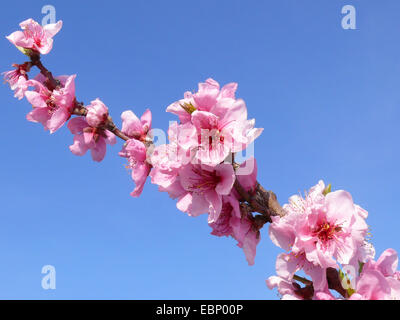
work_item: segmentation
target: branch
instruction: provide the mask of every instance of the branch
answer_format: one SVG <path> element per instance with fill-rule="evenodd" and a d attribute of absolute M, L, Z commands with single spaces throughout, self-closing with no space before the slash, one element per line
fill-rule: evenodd
<path fill-rule="evenodd" d="M 111 132 L 121 139 L 125 141 L 126 141 L 132 138 L 127 136 L 120 130 L 117 127 L 114 123 L 111 117 L 112 116 L 108 116 L 107 122 L 102 126 L 99 128 L 104 129 L 105 129 Z M 88 110 L 84 107 L 83 103 L 79 103 L 75 100 L 75 106 L 72 112 L 73 115 L 82 116 L 86 116 Z"/>
<path fill-rule="evenodd" d="M 286 213 L 277 200 L 275 193 L 265 190 L 257 181 L 255 189 L 253 192 L 247 192 L 241 185 L 237 179 L 236 179 L 234 187 L 244 202 L 248 204 L 250 212 L 254 212 L 262 214 L 254 217 L 254 227 L 258 230 L 262 228 L 265 223 L 272 222 L 271 216 L 278 216 L 283 217 Z M 59 81 L 53 77 L 52 73 L 43 65 L 40 59 L 40 54 L 33 52 L 30 56 L 31 64 L 39 69 L 41 73 L 46 79 L 45 84 L 51 92 L 52 91 L 61 85 Z M 100 128 L 108 130 L 124 141 L 131 139 L 131 138 L 125 135 L 114 123 L 111 117 L 109 116 L 105 124 Z M 77 102 L 75 99 L 75 104 L 71 114 L 81 116 L 86 116 L 87 110 L 82 102 Z"/>
<path fill-rule="evenodd" d="M 349 297 L 347 290 L 343 288 L 340 277 L 339 273 L 336 269 L 332 268 L 327 268 L 326 273 L 327 280 L 328 284 L 328 288 L 337 292 L 345 298 Z M 313 284 L 313 282 L 307 279 L 302 277 L 295 274 L 292 279 L 295 280 L 307 286 L 303 288 L 301 288 L 298 284 L 294 283 L 294 287 L 296 288 L 295 292 L 301 296 L 305 299 L 306 299 L 304 293 L 307 292 L 307 293 L 311 292 L 311 287 L 312 289 L 312 293 L 314 293 Z M 308 288 L 306 291 L 304 288 Z"/>
<path fill-rule="evenodd" d="M 31 63 L 32 65 L 37 67 L 40 71 L 42 75 L 46 77 L 46 84 L 49 90 L 52 91 L 57 88 L 58 85 L 59 87 L 59 81 L 55 79 L 50 71 L 46 68 L 45 68 L 41 62 L 39 53 L 34 52 L 30 55 Z"/>
<path fill-rule="evenodd" d="M 257 181 L 254 191 L 250 192 L 247 191 L 243 188 L 238 179 L 235 180 L 234 187 L 235 189 L 241 197 L 242 201 L 246 202 L 251 209 L 252 212 L 256 212 L 261 214 L 261 216 L 256 216 L 255 218 L 257 222 L 257 228 L 261 229 L 266 222 L 272 222 L 271 216 L 278 216 L 283 217 L 286 213 L 279 203 L 276 196 L 274 192 L 265 190 Z"/>
<path fill-rule="evenodd" d="M 60 84 L 58 80 L 54 78 L 52 74 L 42 63 L 40 59 L 40 55 L 37 53 L 32 53 L 30 56 L 31 61 L 30 63 L 38 68 L 43 76 L 46 78 L 45 84 L 50 91 L 52 91 L 57 88 Z M 111 117 L 109 116 L 105 124 L 99 128 L 105 129 L 111 132 L 121 139 L 125 141 L 131 139 L 123 133 L 117 127 L 114 123 Z M 85 108 L 83 103 L 78 103 L 75 99 L 75 105 L 72 111 L 72 115 L 82 116 L 86 116 L 88 110 Z"/>

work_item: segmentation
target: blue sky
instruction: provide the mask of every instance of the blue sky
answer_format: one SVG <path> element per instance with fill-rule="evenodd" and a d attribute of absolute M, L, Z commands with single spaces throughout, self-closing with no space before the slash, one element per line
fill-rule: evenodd
<path fill-rule="evenodd" d="M 346 189 L 352 194 L 355 202 L 368 210 L 373 242 L 378 254 L 389 247 L 399 250 L 400 204 L 399 198 L 400 74 L 400 1 L 285 0 L 263 1 L 248 0 L 148 1 L 2 1 L 0 5 L 1 33 L 5 36 L 18 29 L 18 23 L 30 17 L 42 21 L 41 7 L 47 3 L 56 7 L 57 20 L 63 19 L 64 27 L 56 37 L 53 51 L 42 60 L 55 75 L 76 73 L 77 98 L 87 103 L 98 97 L 107 104 L 118 125 L 121 112 L 129 108 L 139 115 L 149 106 L 153 113 L 154 127 L 166 129 L 173 116 L 165 112 L 166 105 L 182 97 L 185 90 L 195 90 L 199 82 L 211 76 L 222 84 L 233 81 L 239 83 L 238 96 L 246 101 L 250 117 L 255 117 L 258 126 L 266 128 L 254 147 L 259 166 L 259 180 L 266 188 L 274 190 L 283 204 L 289 196 L 308 189 L 322 179 L 337 189 Z M 53 299 L 277 299 L 277 294 L 265 286 L 265 279 L 274 274 L 275 257 L 282 251 L 272 244 L 264 227 L 254 267 L 248 267 L 242 251 L 233 239 L 212 237 L 205 216 L 191 218 L 176 209 L 175 202 L 148 183 L 139 200 L 128 196 L 134 185 L 118 153 L 121 143 L 111 148 L 102 164 L 94 163 L 89 156 L 75 157 L 68 149 L 73 137 L 65 127 L 51 137 L 40 125 L 27 122 L 24 115 L 30 110 L 29 102 L 16 100 L 7 86 L 3 85 L 0 90 L 2 117 L 0 132 L 2 137 L 0 179 L 0 298 Z M 0 42 L 0 71 L 9 70 L 12 63 L 23 63 L 26 59 L 4 38 Z M 353 4 L 357 11 L 357 30 L 344 30 L 341 26 L 341 7 Z M 56 290 L 43 290 L 41 286 L 43 265 L 56 266 Z"/>

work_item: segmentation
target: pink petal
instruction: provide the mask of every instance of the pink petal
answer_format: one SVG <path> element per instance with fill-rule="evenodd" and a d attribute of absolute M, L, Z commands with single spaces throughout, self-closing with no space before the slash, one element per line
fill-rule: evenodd
<path fill-rule="evenodd" d="M 257 182 L 257 163 L 255 157 L 251 157 L 241 164 L 239 168 L 236 172 L 237 178 L 242 187 L 247 191 L 254 190 L 255 187 Z"/>
<path fill-rule="evenodd" d="M 51 38 L 55 36 L 60 30 L 62 27 L 63 23 L 61 20 L 54 24 L 48 24 L 43 27 L 44 31 L 45 31 L 46 37 Z"/>
<path fill-rule="evenodd" d="M 72 109 L 75 99 L 75 81 L 76 75 L 72 75 L 67 78 L 67 79 L 64 87 L 59 90 L 55 90 L 53 93 L 53 96 L 55 100 L 55 103 L 61 108 L 67 109 L 68 110 Z"/>
<path fill-rule="evenodd" d="M 123 122 L 122 127 L 122 132 L 128 136 L 130 137 L 134 137 L 137 135 L 141 135 L 142 133 L 142 124 L 138 117 L 131 111 L 129 110 L 130 111 L 125 111 L 121 114 L 121 118 Z"/>
<path fill-rule="evenodd" d="M 219 95 L 219 85 L 215 80 L 211 79 L 207 79 L 205 83 L 199 83 L 199 89 L 197 93 L 193 95 L 193 98 L 195 102 L 196 106 L 199 110 L 208 111 L 216 104 L 218 95 Z"/>
<path fill-rule="evenodd" d="M 152 120 L 152 115 L 150 110 L 148 108 L 143 114 L 140 119 L 141 121 L 142 127 L 147 129 L 144 131 L 148 132 L 151 128 Z"/>
<path fill-rule="evenodd" d="M 135 189 L 131 192 L 131 196 L 136 197 L 140 196 L 143 190 L 146 181 L 149 174 L 150 170 L 149 166 L 145 163 L 139 163 L 132 171 L 132 179 L 134 180 L 135 184 Z"/>
<path fill-rule="evenodd" d="M 32 91 L 28 91 L 24 93 L 27 99 L 32 105 L 35 108 L 47 108 L 47 104 L 42 95 L 37 92 Z"/>
<path fill-rule="evenodd" d="M 370 300 L 383 300 L 387 299 L 390 295 L 391 289 L 388 283 L 384 277 L 380 272 L 373 270 L 367 270 L 362 272 L 362 276 L 358 279 L 357 284 L 357 288 L 356 292 L 361 295 L 362 295 L 363 299 Z"/>
<path fill-rule="evenodd" d="M 63 126 L 66 121 L 68 120 L 71 115 L 68 111 L 63 108 L 60 108 L 56 110 L 51 117 L 48 122 L 48 127 L 50 131 L 50 133 L 54 133 L 56 131 L 62 126 Z"/>
<path fill-rule="evenodd" d="M 216 168 L 217 174 L 220 178 L 221 179 L 216 188 L 217 193 L 221 195 L 226 195 L 230 194 L 231 191 L 236 178 L 235 173 L 231 164 L 221 164 Z"/>
<path fill-rule="evenodd" d="M 84 143 L 90 147 L 91 145 L 95 143 L 94 138 L 94 132 L 92 131 L 88 131 L 90 132 L 83 132 L 83 135 L 82 133 Z"/>
<path fill-rule="evenodd" d="M 247 261 L 250 266 L 254 265 L 256 253 L 256 248 L 259 242 L 260 242 L 260 238 L 258 233 L 251 231 L 249 231 L 245 238 L 243 242 L 243 250 L 245 254 L 246 258 Z"/>
<path fill-rule="evenodd" d="M 201 194 L 193 193 L 192 196 L 192 202 L 190 207 L 188 211 L 187 211 L 190 216 L 194 216 L 195 217 L 208 212 L 210 205 L 208 200 L 207 202 L 205 195 Z"/>
<path fill-rule="evenodd" d="M 391 276 L 397 271 L 398 263 L 398 257 L 397 252 L 393 249 L 386 249 L 381 255 L 378 260 L 376 264 L 377 268 L 381 271 L 384 276 Z"/>
<path fill-rule="evenodd" d="M 237 83 L 231 83 L 224 85 L 222 89 L 221 88 L 220 97 L 223 98 L 230 98 L 235 99 L 235 93 L 237 89 L 238 85 Z"/>
<path fill-rule="evenodd" d="M 210 130 L 218 128 L 218 117 L 215 115 L 209 112 L 203 111 L 196 111 L 192 113 L 191 121 L 200 133 L 203 130 Z"/>
<path fill-rule="evenodd" d="M 26 38 L 24 33 L 21 31 L 16 31 L 6 37 L 10 42 L 17 46 L 24 48 L 31 48 L 33 44 L 33 39 L 27 38 Z"/>
<path fill-rule="evenodd" d="M 112 145 L 116 144 L 117 140 L 115 135 L 111 132 L 107 130 L 104 131 L 104 132 L 106 136 L 105 140 L 107 144 Z"/>
<path fill-rule="evenodd" d="M 222 123 L 228 123 L 232 121 L 238 121 L 238 122 L 247 120 L 247 108 L 245 103 L 242 99 L 238 99 L 233 102 L 234 103 L 229 102 L 229 103 L 225 100 L 221 100 L 218 104 L 220 109 L 225 109 L 226 111 L 223 116 L 221 120 Z"/>
<path fill-rule="evenodd" d="M 209 215 L 208 219 L 208 223 L 212 223 L 218 220 L 222 207 L 222 200 L 221 196 L 217 194 L 218 193 L 213 190 L 209 191 L 205 193 L 205 198 L 209 204 L 208 209 Z"/>
<path fill-rule="evenodd" d="M 184 109 L 180 106 L 187 102 L 186 100 L 181 100 L 176 102 L 175 102 L 168 106 L 166 110 L 166 111 L 176 115 L 178 116 L 181 122 L 181 123 L 185 123 L 190 122 L 191 118 L 191 114 L 189 113 Z"/>
<path fill-rule="evenodd" d="M 73 143 L 69 148 L 73 154 L 77 155 L 78 156 L 82 156 L 87 152 L 88 148 L 86 144 L 84 143 L 82 135 L 75 135 L 74 138 Z"/>
<path fill-rule="evenodd" d="M 192 204 L 192 194 L 188 192 L 179 198 L 177 204 L 176 204 L 178 209 L 183 212 L 187 212 L 189 211 Z"/>
<path fill-rule="evenodd" d="M 74 134 L 82 133 L 84 128 L 89 127 L 88 123 L 86 121 L 83 117 L 77 117 L 73 118 L 69 121 L 67 126 L 73 135 Z"/>
<path fill-rule="evenodd" d="M 104 139 L 103 138 L 99 138 L 95 144 L 95 145 L 91 150 L 92 159 L 97 162 L 99 162 L 103 160 L 105 156 L 106 152 L 106 144 Z"/>
<path fill-rule="evenodd" d="M 35 108 L 35 109 L 28 113 L 26 117 L 28 121 L 35 122 L 40 122 L 45 128 L 47 131 L 47 122 L 49 118 L 49 114 L 47 108 Z"/>
<path fill-rule="evenodd" d="M 341 190 L 329 193 L 326 196 L 327 218 L 334 221 L 337 221 L 338 224 L 345 221 L 349 222 L 355 214 L 355 210 L 353 200 L 351 196 L 347 191 Z"/>
<path fill-rule="evenodd" d="M 293 228 L 289 225 L 283 223 L 279 223 L 280 217 L 272 217 L 273 222 L 269 226 L 269 235 L 273 243 L 277 246 L 285 250 L 290 250 L 291 246 L 295 240 L 295 236 Z"/>

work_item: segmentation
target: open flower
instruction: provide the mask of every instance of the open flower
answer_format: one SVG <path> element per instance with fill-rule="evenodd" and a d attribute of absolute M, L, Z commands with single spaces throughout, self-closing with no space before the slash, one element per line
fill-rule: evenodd
<path fill-rule="evenodd" d="M 14 96 L 20 100 L 25 96 L 25 93 L 28 89 L 28 84 L 27 79 L 28 81 L 27 70 L 27 63 L 20 65 L 12 65 L 16 68 L 13 70 L 2 73 L 3 76 L 5 81 L 9 83 L 10 87 L 14 92 Z"/>
<path fill-rule="evenodd" d="M 188 164 L 181 167 L 176 178 L 173 183 L 165 188 L 159 185 L 159 190 L 168 192 L 172 198 L 178 198 L 177 207 L 181 211 L 186 212 L 191 216 L 197 216 L 205 213 L 209 213 L 208 221 L 211 223 L 217 220 L 222 210 L 222 195 L 230 195 L 235 179 L 235 175 L 232 165 L 228 164 L 221 164 L 214 167 L 203 165 L 198 165 Z"/>
<path fill-rule="evenodd" d="M 43 77 L 40 73 L 39 76 L 32 80 L 28 80 L 28 85 L 35 87 L 35 91 L 26 91 L 25 95 L 27 99 L 32 105 L 33 109 L 27 116 L 27 120 L 34 122 L 40 122 L 44 126 L 45 130 L 50 130 L 50 134 L 56 131 L 70 118 L 74 104 L 75 98 L 75 82 L 74 82 L 76 75 L 56 77 L 56 79 L 60 81 L 62 87 L 58 87 L 53 91 L 48 90 L 43 84 Z"/>
<path fill-rule="evenodd" d="M 123 148 L 119 154 L 120 156 L 128 159 L 128 168 L 131 169 L 131 176 L 135 183 L 135 189 L 131 192 L 131 196 L 136 197 L 140 196 L 142 192 L 148 175 L 149 175 L 151 167 L 150 166 L 146 159 L 146 154 L 147 154 L 145 145 L 141 141 L 134 139 L 130 139 L 124 144 Z"/>
<path fill-rule="evenodd" d="M 135 139 L 144 141 L 147 135 L 151 128 L 152 118 L 151 110 L 147 109 L 143 114 L 140 119 L 131 111 L 126 111 L 121 114 L 122 122 L 123 120 L 122 127 L 122 132 L 129 137 Z"/>
<path fill-rule="evenodd" d="M 197 135 L 196 128 L 189 122 L 179 125 L 174 121 L 170 126 L 168 130 L 169 144 L 165 144 L 157 146 L 153 149 L 150 155 L 150 160 L 153 167 L 150 175 L 153 183 L 158 185 L 164 188 L 168 188 L 175 181 L 178 176 L 180 169 L 191 161 L 191 147 L 197 144 Z"/>
<path fill-rule="evenodd" d="M 6 37 L 8 40 L 16 46 L 21 48 L 28 49 L 38 52 L 42 54 L 46 54 L 50 52 L 52 48 L 53 44 L 53 37 L 59 32 L 62 27 L 62 22 L 61 20 L 54 24 L 48 24 L 43 27 L 37 22 L 32 19 L 28 19 L 20 23 L 21 31 L 16 31 Z"/>
<path fill-rule="evenodd" d="M 242 248 L 245 254 L 246 259 L 249 265 L 254 265 L 254 262 L 256 254 L 256 248 L 260 240 L 260 234 L 258 230 L 254 228 L 253 219 L 245 213 L 241 213 L 238 200 L 232 193 L 230 195 L 221 197 L 223 199 L 221 213 L 214 222 L 210 222 L 209 225 L 212 229 L 211 234 L 217 236 L 230 236 L 236 240 L 238 247 Z"/>
<path fill-rule="evenodd" d="M 105 156 L 106 152 L 106 144 L 112 145 L 116 143 L 116 138 L 114 134 L 107 130 L 95 127 L 91 127 L 85 119 L 81 117 L 77 117 L 72 119 L 68 122 L 68 127 L 72 134 L 74 134 L 74 143 L 69 147 L 72 153 L 79 156 L 83 156 L 89 150 L 91 150 L 91 155 L 93 160 L 99 162 L 103 160 Z"/>
<path fill-rule="evenodd" d="M 398 256 L 396 251 L 392 249 L 387 249 L 382 254 L 377 261 L 371 260 L 366 263 L 363 267 L 359 278 L 357 279 L 355 291 L 350 298 L 352 300 L 400 300 L 400 272 L 397 270 L 398 266 Z"/>
<path fill-rule="evenodd" d="M 230 194 L 222 197 L 222 207 L 220 215 L 213 222 L 209 222 L 209 226 L 213 229 L 211 234 L 218 236 L 230 236 L 238 241 L 238 246 L 243 249 L 247 261 L 249 265 L 253 265 L 256 254 L 256 248 L 260 240 L 260 232 L 254 225 L 254 218 L 246 212 L 241 212 L 238 199 L 238 196 L 233 189 Z M 237 178 L 246 191 L 251 192 L 256 187 L 257 167 L 256 162 L 254 158 L 250 158 L 243 163 L 240 167 L 243 174 L 238 175 Z"/>
<path fill-rule="evenodd" d="M 349 264 L 353 257 L 359 255 L 358 251 L 363 247 L 368 227 L 365 222 L 366 212 L 360 210 L 358 206 L 354 205 L 351 195 L 347 192 L 342 190 L 329 193 L 325 196 L 324 193 L 325 186 L 321 180 L 318 185 L 314 187 L 304 199 L 298 196 L 294 196 L 290 199 L 290 203 L 283 208 L 289 213 L 282 218 L 278 217 L 272 217 L 273 221 L 269 231 L 272 241 L 277 245 L 296 254 L 305 254 L 307 260 L 323 268 L 333 267 L 337 267 L 336 261 L 342 264 Z"/>
<path fill-rule="evenodd" d="M 230 152 L 238 152 L 243 150 L 259 136 L 263 130 L 254 128 L 255 120 L 247 120 L 247 109 L 243 100 L 235 98 L 235 92 L 237 88 L 237 83 L 232 83 L 228 84 L 221 89 L 218 83 L 214 79 L 209 79 L 204 83 L 200 83 L 198 92 L 194 94 L 186 91 L 184 99 L 178 101 L 167 107 L 167 111 L 176 114 L 179 118 L 182 124 L 190 122 L 197 128 L 198 140 L 197 146 L 193 147 L 197 150 L 196 158 L 203 164 L 214 165 L 221 163 L 228 156 Z"/>
<path fill-rule="evenodd" d="M 215 167 L 211 167 L 204 165 L 196 165 L 188 164 L 181 169 L 179 173 L 180 181 L 182 187 L 185 192 L 181 197 L 177 204 L 178 209 L 192 216 L 196 216 L 200 214 L 209 212 L 209 222 L 215 221 L 218 217 L 222 208 L 222 196 L 227 195 L 231 192 L 235 178 L 235 175 L 231 164 L 221 164 Z"/>

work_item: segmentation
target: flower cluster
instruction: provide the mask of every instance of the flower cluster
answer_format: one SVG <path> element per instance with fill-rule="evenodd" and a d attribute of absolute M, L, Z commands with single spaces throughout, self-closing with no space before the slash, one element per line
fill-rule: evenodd
<path fill-rule="evenodd" d="M 213 230 L 212 234 L 218 236 L 231 236 L 238 241 L 238 246 L 244 250 L 248 263 L 253 265 L 257 245 L 260 239 L 259 232 L 254 226 L 254 217 L 240 208 L 240 197 L 233 187 L 236 179 L 244 185 L 248 186 L 247 190 L 254 189 L 256 185 L 256 162 L 254 158 L 249 159 L 240 167 L 247 168 L 240 176 L 234 168 L 232 161 L 226 161 L 231 155 L 244 149 L 261 134 L 262 129 L 254 128 L 254 120 L 247 120 L 247 109 L 243 100 L 234 98 L 237 87 L 237 83 L 230 83 L 221 88 L 215 80 L 209 79 L 199 84 L 198 93 L 186 92 L 183 99 L 173 103 L 167 107 L 167 111 L 179 116 L 180 123 L 172 123 L 168 131 L 169 143 L 156 146 L 152 149 L 148 157 L 152 167 L 150 174 L 152 184 L 158 185 L 160 191 L 168 193 L 170 197 L 177 200 L 177 208 L 191 216 L 195 217 L 204 214 L 208 214 L 208 223 Z M 142 163 L 144 149 L 136 159 L 136 163 Z M 140 169 L 145 173 L 148 171 Z"/>
<path fill-rule="evenodd" d="M 75 81 L 76 75 L 64 76 L 59 76 L 52 79 L 42 72 L 32 79 L 28 79 L 28 73 L 33 65 L 37 62 L 41 54 L 49 54 L 53 44 L 53 36 L 62 28 L 62 21 L 42 27 L 35 20 L 29 19 L 20 24 L 23 31 L 17 31 L 6 37 L 24 53 L 30 57 L 32 61 L 19 65 L 13 65 L 16 70 L 5 72 L 3 75 L 18 99 L 25 97 L 32 106 L 32 110 L 26 116 L 28 121 L 42 124 L 45 130 L 54 133 L 67 122 L 69 129 L 74 136 L 73 143 L 70 147 L 71 152 L 76 155 L 84 155 L 90 148 L 93 160 L 100 161 L 104 158 L 106 151 L 106 144 L 116 144 L 115 135 L 106 128 L 108 119 L 108 108 L 98 99 L 94 100 L 90 105 L 85 108 L 86 116 L 70 119 L 74 112 L 75 108 L 83 108 L 77 103 L 75 95 Z M 51 79 L 56 83 L 55 87 L 49 84 Z"/>
<path fill-rule="evenodd" d="M 172 123 L 168 130 L 169 144 L 153 145 L 151 129 L 152 115 L 149 109 L 139 118 L 131 111 L 124 111 L 121 116 L 122 126 L 120 132 L 112 121 L 105 104 L 99 99 L 94 100 L 87 106 L 77 102 L 75 94 L 75 75 L 54 77 L 38 63 L 40 55 L 49 53 L 53 44 L 53 36 L 62 28 L 62 21 L 42 27 L 35 20 L 29 19 L 20 24 L 22 31 L 16 31 L 6 38 L 32 60 L 22 65 L 14 65 L 15 70 L 3 74 L 18 99 L 26 97 L 33 107 L 27 116 L 28 121 L 40 123 L 53 134 L 66 123 L 69 130 L 74 136 L 70 151 L 77 156 L 84 156 L 90 149 L 92 159 L 98 162 L 104 159 L 107 145 L 116 144 L 116 134 L 126 141 L 118 155 L 127 159 L 127 165 L 136 186 L 130 195 L 137 197 L 141 195 L 148 176 L 153 184 L 158 185 L 160 191 L 168 193 L 172 198 L 177 199 L 177 208 L 193 217 L 208 213 L 208 223 L 212 229 L 212 234 L 218 236 L 231 236 L 238 242 L 238 246 L 244 250 L 248 263 L 253 264 L 260 237 L 259 229 L 251 212 L 243 206 L 244 201 L 234 188 L 236 180 L 249 193 L 255 192 L 256 186 L 257 165 L 254 158 L 249 159 L 240 166 L 232 161 L 234 154 L 244 150 L 262 133 L 263 129 L 255 128 L 255 119 L 247 120 L 247 109 L 244 101 L 235 97 L 237 83 L 230 83 L 222 87 L 213 78 L 199 84 L 198 91 L 194 93 L 186 92 L 184 98 L 167 106 L 167 111 L 178 116 L 180 121 Z M 29 69 L 35 65 L 42 71 L 33 79 L 28 78 Z"/>
<path fill-rule="evenodd" d="M 346 289 L 345 298 L 362 297 L 364 291 L 363 284 L 368 279 L 370 266 L 374 265 L 373 260 L 375 253 L 373 246 L 367 241 L 368 227 L 365 221 L 368 213 L 358 205 L 354 204 L 351 195 L 347 192 L 342 190 L 331 192 L 331 186 L 326 187 L 322 180 L 310 190 L 304 198 L 297 195 L 292 196 L 284 207 L 287 213 L 284 217 L 273 217 L 268 232 L 273 243 L 287 251 L 278 256 L 276 264 L 277 276 L 270 277 L 267 281 L 268 288 L 277 287 L 283 299 L 302 299 L 306 298 L 323 299 L 333 299 L 330 275 L 332 269 L 351 270 L 350 275 L 341 271 L 337 273 L 344 284 L 338 289 Z M 307 290 L 307 295 L 303 294 L 302 288 L 295 282 L 296 278 L 295 273 L 301 270 L 312 279 L 312 296 Z M 398 288 L 400 283 L 393 280 L 391 284 Z M 391 249 L 390 255 L 394 260 L 395 252 Z M 396 273 L 393 269 L 390 274 L 392 276 Z M 348 280 L 351 284 L 346 284 Z M 357 282 L 357 287 L 353 284 Z"/>
<path fill-rule="evenodd" d="M 388 249 L 375 261 L 375 249 L 368 241 L 367 212 L 354 203 L 350 194 L 344 190 L 333 191 L 321 181 L 303 197 L 299 195 L 292 196 L 283 208 L 277 203 L 275 194 L 262 188 L 257 181 L 257 162 L 253 156 L 241 164 L 234 163 L 235 153 L 245 150 L 262 132 L 263 128 L 255 128 L 255 119 L 248 119 L 245 101 L 236 98 L 237 83 L 229 83 L 221 88 L 217 81 L 209 79 L 199 84 L 197 92 L 184 92 L 184 98 L 169 105 L 166 111 L 178 116 L 179 122 L 172 122 L 168 129 L 168 143 L 158 144 L 153 142 L 152 113 L 147 109 L 139 119 L 131 110 L 121 113 L 122 124 L 121 131 L 115 125 L 105 104 L 98 97 L 87 106 L 77 101 L 75 91 L 76 75 L 54 76 L 40 62 L 41 55 L 49 53 L 53 45 L 53 38 L 61 29 L 62 21 L 44 26 L 29 18 L 20 24 L 22 30 L 11 34 L 6 38 L 31 59 L 27 62 L 13 65 L 14 69 L 3 73 L 4 78 L 18 99 L 26 98 L 33 107 L 26 117 L 29 121 L 42 124 L 45 130 L 54 133 L 65 124 L 74 136 L 69 149 L 74 155 L 83 156 L 90 150 L 93 161 L 101 162 L 105 157 L 107 145 L 115 145 L 117 136 L 125 141 L 118 156 L 126 159 L 135 187 L 131 194 L 134 198 L 140 196 L 148 176 L 158 189 L 175 199 L 177 208 L 193 217 L 206 214 L 212 235 L 232 237 L 243 250 L 249 265 L 254 265 L 257 246 L 260 240 L 260 229 L 266 222 L 270 222 L 269 235 L 274 244 L 285 250 L 276 259 L 276 275 L 265 281 L 270 289 L 277 288 L 283 299 L 349 299 L 353 300 L 372 299 L 400 299 L 400 276 L 397 253 L 392 249 Z M 32 67 L 37 67 L 41 72 L 31 80 L 28 75 Z M 296 272 L 302 272 L 311 279 L 300 277 Z M 342 297 L 335 296 L 333 290 L 337 291 Z"/>

